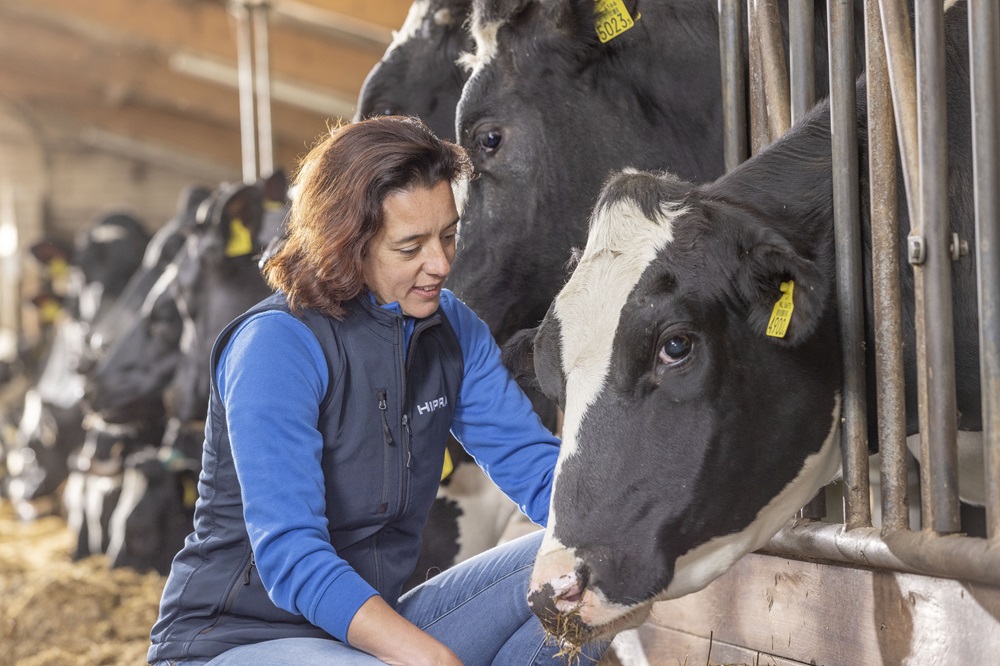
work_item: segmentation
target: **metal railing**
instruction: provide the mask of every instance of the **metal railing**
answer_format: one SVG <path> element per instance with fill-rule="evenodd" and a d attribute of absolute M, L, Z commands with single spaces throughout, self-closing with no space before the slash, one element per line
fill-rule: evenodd
<path fill-rule="evenodd" d="M 810 505 L 775 536 L 763 552 L 789 557 L 816 559 L 1000 585 L 1000 126 L 1000 11 L 996 0 L 968 0 L 976 238 L 954 239 L 949 221 L 946 122 L 944 16 L 955 0 L 917 0 L 912 17 L 906 0 L 864 0 L 864 25 L 854 26 L 854 0 L 827 0 L 837 277 L 845 383 L 842 434 L 844 469 L 844 520 L 837 523 L 816 521 L 825 515 L 822 501 Z M 748 127 L 751 153 L 758 152 L 803 115 L 815 98 L 813 51 L 813 0 L 787 0 L 789 69 L 785 69 L 778 0 L 719 0 L 723 76 L 726 166 L 730 170 L 747 156 Z M 986 481 L 986 539 L 960 534 L 952 283 L 952 266 L 965 243 L 975 248 L 978 275 L 984 462 Z M 874 527 L 870 501 L 864 334 L 862 254 L 854 64 L 855 30 L 864 30 L 867 88 L 871 238 L 878 432 L 881 527 Z M 908 257 L 914 271 L 919 422 L 921 443 L 920 530 L 910 528 L 907 465 L 897 190 L 904 186 L 910 221 Z M 748 34 L 749 83 L 746 89 L 741 59 L 744 24 Z M 897 145 L 904 181 L 897 183 Z"/>

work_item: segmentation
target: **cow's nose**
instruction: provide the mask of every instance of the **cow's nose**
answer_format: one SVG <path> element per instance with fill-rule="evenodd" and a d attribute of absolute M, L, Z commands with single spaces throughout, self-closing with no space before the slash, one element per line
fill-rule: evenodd
<path fill-rule="evenodd" d="M 580 566 L 572 552 L 564 548 L 539 555 L 536 561 L 530 585 L 529 602 L 533 609 L 537 606 L 563 613 L 570 612 L 579 606 L 589 578 L 586 567 Z"/>

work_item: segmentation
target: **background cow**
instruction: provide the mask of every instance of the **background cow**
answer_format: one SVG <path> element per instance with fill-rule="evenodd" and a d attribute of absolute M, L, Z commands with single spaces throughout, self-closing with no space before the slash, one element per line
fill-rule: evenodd
<path fill-rule="evenodd" d="M 671 175 L 629 171 L 613 178 L 603 191 L 593 214 L 586 250 L 533 338 L 534 367 L 542 389 L 565 407 L 563 445 L 557 467 L 549 526 L 537 559 L 530 601 L 550 631 L 574 644 L 642 623 L 655 599 L 674 598 L 701 589 L 747 553 L 760 547 L 840 469 L 841 361 L 834 269 L 833 190 L 829 108 L 819 107 L 775 145 L 713 183 L 698 186 Z M 961 238 L 974 239 L 966 8 L 960 4 L 946 14 L 950 220 Z M 981 430 L 975 259 L 972 253 L 954 264 L 955 350 L 959 429 Z M 901 191 L 898 247 L 901 253 L 907 422 L 911 434 L 917 427 L 913 294 L 913 273 L 904 255 L 909 222 Z M 867 182 L 866 98 L 862 79 L 857 93 L 861 181 Z M 866 265 L 867 351 L 874 351 L 870 264 Z M 793 304 L 784 329 L 774 312 Z M 867 192 L 863 193 L 864 238 L 869 230 Z M 507 351 L 510 359 L 523 347 L 520 335 Z"/>
<path fill-rule="evenodd" d="M 403 26 L 394 33 L 394 38 L 381 60 L 369 73 L 360 91 L 355 120 L 378 115 L 409 115 L 421 118 L 439 137 L 453 141 L 455 136 L 455 110 L 467 77 L 467 71 L 458 64 L 459 57 L 472 49 L 473 44 L 467 26 L 472 0 L 415 0 Z"/>

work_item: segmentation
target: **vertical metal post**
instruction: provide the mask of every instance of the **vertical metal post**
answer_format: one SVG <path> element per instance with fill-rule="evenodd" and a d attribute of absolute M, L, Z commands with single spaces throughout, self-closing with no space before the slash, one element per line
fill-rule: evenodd
<path fill-rule="evenodd" d="M 790 90 L 790 120 L 794 124 L 815 105 L 814 9 L 812 0 L 789 0 L 788 8 L 789 18 L 789 68 Z"/>
<path fill-rule="evenodd" d="M 274 148 L 272 132 L 268 19 L 270 5 L 266 2 L 261 2 L 254 7 L 252 13 L 253 21 L 255 84 L 260 176 L 268 176 L 274 172 Z"/>
<path fill-rule="evenodd" d="M 969 30 L 973 111 L 972 124 L 974 151 L 976 221 L 976 245 L 978 252 L 978 275 L 984 448 L 987 489 L 987 527 L 989 539 L 1000 540 L 1000 131 L 997 120 L 1000 109 L 1000 89 L 996 76 L 1000 68 L 1000 12 L 995 0 L 969 0 Z"/>
<path fill-rule="evenodd" d="M 868 472 L 866 393 L 864 363 L 864 309 L 861 249 L 857 114 L 854 59 L 854 25 L 853 4 L 852 0 L 829 0 L 827 5 L 829 30 L 832 150 L 837 289 L 843 363 L 844 385 L 842 432 L 845 490 L 845 527 L 851 529 L 871 525 Z"/>
<path fill-rule="evenodd" d="M 237 0 L 231 4 L 231 9 L 236 18 L 237 36 L 238 73 L 243 179 L 244 183 L 251 184 L 257 181 L 257 160 L 255 134 L 254 88 L 251 11 L 246 4 Z"/>
<path fill-rule="evenodd" d="M 746 95 L 742 37 L 742 0 L 719 0 L 720 57 L 722 72 L 722 85 L 724 136 L 724 161 L 726 170 L 730 171 L 747 158 L 747 120 Z"/>
<path fill-rule="evenodd" d="M 784 52 L 784 39 L 782 33 L 781 18 L 776 0 L 753 0 L 753 12 L 756 16 L 754 23 L 757 28 L 757 34 L 751 37 L 756 40 L 760 53 L 767 126 L 769 144 L 784 134 L 791 125 L 790 114 L 789 84 Z"/>
<path fill-rule="evenodd" d="M 868 1 L 865 5 L 866 41 L 866 72 L 868 107 L 869 172 L 872 246 L 872 286 L 873 290 L 879 450 L 881 455 L 881 480 L 882 532 L 908 528 L 907 462 L 900 273 L 901 266 L 898 227 L 898 188 L 896 163 L 895 132 L 889 77 L 879 9 L 876 3 Z"/>
<path fill-rule="evenodd" d="M 951 239 L 948 210 L 948 196 L 946 88 L 944 69 L 944 11 L 941 2 L 917 2 L 915 14 L 916 55 L 919 122 L 920 216 L 926 253 L 925 263 L 915 265 L 914 271 L 924 273 L 925 336 L 927 357 L 926 367 L 928 430 L 922 440 L 921 487 L 931 509 L 930 529 L 942 534 L 958 532 L 960 527 L 957 474 L 957 404 L 954 379 L 955 371 L 952 292 L 952 260 L 949 246 Z"/>
<path fill-rule="evenodd" d="M 747 28 L 748 42 L 747 46 L 748 62 L 748 82 L 750 141 L 750 155 L 757 155 L 769 142 L 769 138 L 767 122 L 767 105 L 762 58 L 761 36 L 759 22 L 759 15 L 754 6 L 754 0 L 748 0 L 747 7 Z"/>

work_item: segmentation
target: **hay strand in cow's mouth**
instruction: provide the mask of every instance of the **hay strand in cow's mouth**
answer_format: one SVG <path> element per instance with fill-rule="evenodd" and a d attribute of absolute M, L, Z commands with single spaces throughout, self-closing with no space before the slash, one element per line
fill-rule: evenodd
<path fill-rule="evenodd" d="M 556 612 L 551 614 L 542 623 L 546 633 L 546 642 L 559 648 L 553 658 L 564 657 L 568 666 L 578 666 L 582 656 L 591 661 L 595 661 L 581 651 L 592 635 L 592 630 L 581 620 L 579 608 L 575 608 L 567 612 Z"/>

